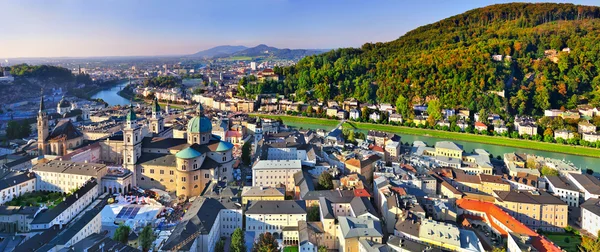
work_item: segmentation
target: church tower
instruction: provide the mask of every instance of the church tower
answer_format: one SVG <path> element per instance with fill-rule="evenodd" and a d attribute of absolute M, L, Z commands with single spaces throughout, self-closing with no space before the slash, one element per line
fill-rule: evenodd
<path fill-rule="evenodd" d="M 137 177 L 136 164 L 138 159 L 141 155 L 141 143 L 142 141 L 141 130 L 137 122 L 137 118 L 132 105 L 131 104 L 128 113 L 126 117 L 126 124 L 123 130 L 124 143 L 123 158 L 123 166 L 132 172 L 133 176 L 132 178 L 134 187 L 137 184 Z"/>
<path fill-rule="evenodd" d="M 164 131 L 164 119 L 162 118 L 160 106 L 159 106 L 157 98 L 155 97 L 152 104 L 152 116 L 150 120 L 150 131 L 155 134 L 158 134 Z"/>
<path fill-rule="evenodd" d="M 42 94 L 40 102 L 40 107 L 38 113 L 37 120 L 38 142 L 38 153 L 40 156 L 48 153 L 48 144 L 46 140 L 49 134 L 48 116 L 45 110 L 44 105 L 44 98 Z"/>

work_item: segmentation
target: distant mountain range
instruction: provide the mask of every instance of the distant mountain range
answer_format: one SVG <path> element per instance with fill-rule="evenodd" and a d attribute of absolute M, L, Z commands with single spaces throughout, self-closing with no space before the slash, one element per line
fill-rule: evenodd
<path fill-rule="evenodd" d="M 190 55 L 190 57 L 212 58 L 245 57 L 256 58 L 296 59 L 299 59 L 309 55 L 320 54 L 329 50 L 317 49 L 281 49 L 261 44 L 255 47 L 249 48 L 242 46 L 231 46 L 227 45 L 223 46 L 219 46 L 198 52 L 194 54 Z"/>
<path fill-rule="evenodd" d="M 244 46 L 240 46 L 222 45 L 224 46 L 219 46 L 211 48 L 206 50 L 200 51 L 194 54 L 190 55 L 190 57 L 200 57 L 205 58 L 222 57 L 226 57 L 232 54 L 243 50 L 248 49 L 249 48 Z"/>

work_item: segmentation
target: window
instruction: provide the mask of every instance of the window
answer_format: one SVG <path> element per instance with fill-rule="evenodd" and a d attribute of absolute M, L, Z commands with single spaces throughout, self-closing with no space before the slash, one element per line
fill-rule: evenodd
<path fill-rule="evenodd" d="M 182 182 L 186 182 L 186 178 L 184 177 L 182 177 L 181 180 Z"/>
<path fill-rule="evenodd" d="M 160 170 L 160 173 L 161 175 L 164 174 L 164 170 Z"/>
<path fill-rule="evenodd" d="M 154 174 L 154 169 L 150 169 L 150 174 Z"/>
<path fill-rule="evenodd" d="M 170 175 L 174 175 L 174 171 L 169 171 Z"/>
<path fill-rule="evenodd" d="M 209 174 L 205 174 L 205 178 L 209 178 Z"/>
<path fill-rule="evenodd" d="M 194 180 L 198 180 L 199 176 L 198 175 L 194 175 L 193 179 L 194 177 Z"/>
<path fill-rule="evenodd" d="M 186 166 L 184 165 L 182 165 L 182 170 L 186 170 Z"/>

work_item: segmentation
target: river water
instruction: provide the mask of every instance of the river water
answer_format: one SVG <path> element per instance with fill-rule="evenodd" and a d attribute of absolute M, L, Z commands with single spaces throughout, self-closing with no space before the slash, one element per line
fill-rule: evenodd
<path fill-rule="evenodd" d="M 463 146 L 465 152 L 470 152 L 476 149 L 483 149 L 495 156 L 493 157 L 501 156 L 505 153 L 513 152 L 533 154 L 546 157 L 563 160 L 573 163 L 577 167 L 581 168 L 585 173 L 585 169 L 591 169 L 596 172 L 600 172 L 600 159 L 596 158 L 581 156 L 560 153 L 511 147 L 463 141 L 443 139 L 434 137 L 422 136 L 403 134 L 399 134 L 402 142 L 411 144 L 415 141 L 422 141 L 431 146 L 440 141 L 451 141 Z M 284 124 L 297 128 L 312 129 L 319 129 L 330 130 L 334 127 L 327 127 L 327 126 L 304 123 L 295 123 L 287 122 L 283 119 Z M 532 144 L 536 144 L 533 141 Z"/>
<path fill-rule="evenodd" d="M 477 149 L 483 149 L 497 157 L 499 155 L 501 156 L 505 153 L 511 152 L 528 153 L 551 158 L 565 160 L 584 170 L 588 168 L 592 169 L 597 172 L 600 172 L 600 159 L 596 158 L 573 155 L 552 152 L 526 149 L 487 144 L 470 142 L 465 141 L 449 140 L 461 145 L 467 153 Z M 130 101 L 116 94 L 129 83 L 126 79 L 111 88 L 100 91 L 91 97 L 94 98 L 101 98 L 111 106 L 120 105 L 128 105 Z M 415 141 L 422 141 L 432 146 L 436 142 L 448 140 L 446 139 L 424 136 L 420 136 L 403 134 L 401 137 L 401 141 L 405 143 L 412 143 Z M 301 123 L 294 123 L 288 122 L 284 119 L 285 124 L 293 127 L 300 128 L 321 129 L 330 130 L 333 128 L 320 125 Z M 188 80 L 185 86 L 193 86 L 198 84 L 200 80 Z"/>
<path fill-rule="evenodd" d="M 109 106 L 113 106 L 120 105 L 122 106 L 131 104 L 129 103 L 131 102 L 127 99 L 118 95 L 118 92 L 128 84 L 129 82 L 128 80 L 124 80 L 119 82 L 114 86 L 109 89 L 105 89 L 100 91 L 92 96 L 93 99 L 100 98 L 107 102 Z"/>

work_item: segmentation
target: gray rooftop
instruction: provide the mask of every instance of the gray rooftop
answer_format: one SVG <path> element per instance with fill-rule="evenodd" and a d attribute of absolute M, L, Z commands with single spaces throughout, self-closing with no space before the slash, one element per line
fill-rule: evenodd
<path fill-rule="evenodd" d="M 338 217 L 339 225 L 342 234 L 346 239 L 356 237 L 383 237 L 383 234 L 381 224 L 379 221 L 368 218 L 357 218 L 345 216 Z"/>
<path fill-rule="evenodd" d="M 501 201 L 518 202 L 520 203 L 539 204 L 567 205 L 566 203 L 554 196 L 544 191 L 494 191 L 494 192 L 498 197 Z"/>
<path fill-rule="evenodd" d="M 463 146 L 449 141 L 443 141 L 439 142 L 436 142 L 435 147 L 436 148 L 442 148 L 454 150 L 461 151 L 463 150 Z"/>
<path fill-rule="evenodd" d="M 304 201 L 282 200 L 277 201 L 259 201 L 249 202 L 249 206 L 245 213 L 248 214 L 306 214 L 306 205 Z"/>
<path fill-rule="evenodd" d="M 210 198 L 201 198 L 195 200 L 183 217 L 182 221 L 177 225 L 161 249 L 162 250 L 170 250 L 178 246 L 182 246 L 178 250 L 190 250 L 193 240 L 185 242 L 190 237 L 198 232 L 201 234 L 208 234 L 213 226 L 220 211 L 228 208 L 222 203 L 229 200 L 221 200 Z"/>
<path fill-rule="evenodd" d="M 77 175 L 98 176 L 100 170 L 106 169 L 106 165 L 102 164 L 87 163 L 53 160 L 47 163 L 41 163 L 34 166 L 33 169 L 35 171 L 40 171 L 62 173 L 73 174 Z"/>

